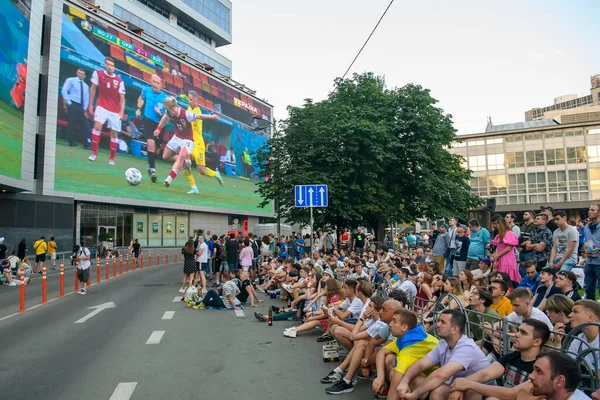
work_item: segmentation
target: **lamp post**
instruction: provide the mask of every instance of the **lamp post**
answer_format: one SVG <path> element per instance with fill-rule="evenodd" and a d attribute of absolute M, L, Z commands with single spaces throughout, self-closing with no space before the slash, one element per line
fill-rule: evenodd
<path fill-rule="evenodd" d="M 275 182 L 279 176 L 279 166 L 281 161 L 278 157 L 280 156 L 279 147 L 279 141 L 277 140 L 275 141 L 276 145 L 270 149 L 275 157 L 277 163 L 276 166 L 277 170 L 271 178 L 275 177 L 273 184 L 276 192 L 274 199 L 274 203 L 277 222 L 277 231 L 276 229 L 277 241 L 278 241 L 281 235 L 281 228 L 279 196 L 279 188 Z M 271 137 L 272 138 L 278 139 L 279 133 L 277 129 L 275 120 L 272 121 L 264 119 L 259 115 L 255 115 L 251 117 L 255 120 L 257 126 L 254 130 L 263 130 L 270 127 L 274 130 L 273 131 Z"/>

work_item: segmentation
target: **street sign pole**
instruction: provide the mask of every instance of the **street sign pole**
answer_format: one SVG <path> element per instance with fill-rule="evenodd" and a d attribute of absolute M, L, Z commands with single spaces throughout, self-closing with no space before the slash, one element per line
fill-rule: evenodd
<path fill-rule="evenodd" d="M 311 234 L 310 239 L 311 246 L 310 247 L 310 257 L 312 261 L 313 259 L 314 253 L 313 248 L 314 250 L 314 235 L 313 228 L 314 224 L 313 215 L 313 207 L 309 207 L 310 209 L 310 225 L 311 231 L 310 229 Z"/>

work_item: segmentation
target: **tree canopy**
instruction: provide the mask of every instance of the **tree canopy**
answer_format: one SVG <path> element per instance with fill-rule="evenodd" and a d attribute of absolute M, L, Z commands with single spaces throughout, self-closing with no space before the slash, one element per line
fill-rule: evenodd
<path fill-rule="evenodd" d="M 481 204 L 481 200 L 469 192 L 470 172 L 462 167 L 462 158 L 447 151 L 456 137 L 450 115 L 445 114 L 427 89 L 411 84 L 398 88 L 388 88 L 383 78 L 365 72 L 344 80 L 336 79 L 333 90 L 324 101 L 316 102 L 307 99 L 302 107 L 288 107 L 289 117 L 278 124 L 280 130 L 254 155 L 262 170 L 261 176 L 271 178 L 258 184 L 258 191 L 264 198 L 261 206 L 265 206 L 274 200 L 283 218 L 291 222 L 309 223 L 308 210 L 294 208 L 294 186 L 306 184 L 327 184 L 329 188 L 329 207 L 315 210 L 316 225 L 331 224 L 340 227 L 355 227 L 364 223 L 374 229 L 377 239 L 382 240 L 385 227 L 394 222 L 410 222 L 422 217 L 433 219 L 455 216 L 465 216 L 467 210 Z"/>

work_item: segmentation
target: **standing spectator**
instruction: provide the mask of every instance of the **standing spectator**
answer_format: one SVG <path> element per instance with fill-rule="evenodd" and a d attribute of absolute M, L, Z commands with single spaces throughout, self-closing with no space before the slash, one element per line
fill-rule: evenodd
<path fill-rule="evenodd" d="M 578 220 L 576 226 L 579 235 L 578 248 L 578 255 L 581 255 L 583 251 L 584 246 L 585 231 L 584 222 L 580 220 Z"/>
<path fill-rule="evenodd" d="M 361 227 L 357 228 L 357 232 L 354 237 L 352 248 L 360 255 L 363 253 L 365 244 L 365 236 L 363 232 Z"/>
<path fill-rule="evenodd" d="M 449 247 L 446 254 L 446 263 L 444 273 L 449 276 L 452 276 L 453 268 L 454 254 L 456 245 L 455 240 L 457 235 L 456 231 L 457 223 L 456 219 L 450 218 L 448 222 L 449 226 L 448 232 L 449 238 Z"/>
<path fill-rule="evenodd" d="M 90 98 L 89 93 L 89 86 L 85 83 L 86 73 L 83 68 L 78 68 L 76 72 L 76 76 L 67 78 L 63 84 L 61 94 L 66 104 L 65 110 L 67 114 L 68 125 L 67 129 L 69 134 L 68 139 L 70 147 L 77 147 L 78 140 L 83 143 L 85 149 L 89 149 L 90 145 L 90 125 L 85 112 L 88 108 Z M 77 126 L 79 126 L 80 135 L 77 135 Z"/>
<path fill-rule="evenodd" d="M 350 235 L 347 229 L 344 229 L 342 234 L 340 236 L 340 249 L 348 250 L 349 245 L 350 241 Z"/>
<path fill-rule="evenodd" d="M 228 270 L 238 270 L 239 254 L 239 242 L 236 238 L 235 233 L 230 233 L 228 239 L 226 240 L 225 247 L 227 258 L 226 256 L 228 266 Z"/>
<path fill-rule="evenodd" d="M 552 231 L 546 227 L 549 218 L 544 214 L 538 214 L 535 218 L 535 223 L 536 227 L 530 234 L 529 240 L 522 242 L 521 244 L 525 251 L 530 252 L 528 259 L 535 260 L 537 265 L 537 269 L 539 270 L 543 268 L 547 265 L 549 259 L 552 246 Z"/>
<path fill-rule="evenodd" d="M 600 251 L 600 228 L 599 230 L 600 220 L 599 205 L 594 203 L 589 206 L 588 213 L 589 222 L 585 228 L 585 238 L 584 243 L 586 259 L 584 273 L 585 271 L 585 298 L 594 300 L 596 297 L 596 286 L 597 282 L 600 277 L 600 258 L 598 254 Z"/>
<path fill-rule="evenodd" d="M 5 259 L 7 258 L 6 255 L 8 249 L 7 248 L 7 247 L 4 243 L 4 237 L 0 237 L 0 262 Z"/>
<path fill-rule="evenodd" d="M 437 238 L 440 233 L 438 229 L 437 228 L 437 224 L 433 222 L 431 226 L 432 232 L 430 236 L 430 243 L 431 247 L 433 247 Z"/>
<path fill-rule="evenodd" d="M 470 242 L 467 256 L 466 267 L 467 270 L 472 271 L 478 268 L 480 258 L 486 257 L 487 250 L 486 249 L 490 241 L 490 233 L 485 227 L 481 227 L 479 221 L 476 219 L 472 219 L 467 222 L 470 230 Z"/>
<path fill-rule="evenodd" d="M 446 262 L 445 256 L 447 252 L 449 247 L 450 237 L 447 231 L 449 227 L 446 223 L 440 225 L 439 232 L 434 243 L 432 252 L 434 260 L 439 266 L 443 268 L 445 266 Z"/>
<path fill-rule="evenodd" d="M 519 226 L 515 224 L 516 217 L 515 213 L 510 212 L 505 215 L 505 219 L 508 225 L 517 238 L 519 238 L 521 234 L 521 231 Z"/>
<path fill-rule="evenodd" d="M 459 225 L 456 229 L 457 235 L 455 239 L 455 246 L 453 266 L 453 270 L 451 276 L 458 277 L 461 271 L 465 269 L 470 243 L 470 239 L 465 235 L 466 227 L 463 225 Z"/>
<path fill-rule="evenodd" d="M 304 253 L 309 255 L 312 259 L 313 252 L 312 251 L 312 246 L 313 240 L 309 234 L 306 234 L 304 240 Z"/>
<path fill-rule="evenodd" d="M 55 270 L 56 262 L 56 255 L 57 245 L 55 241 L 55 237 L 53 235 L 48 243 L 48 252 L 50 256 L 52 266 L 52 270 Z"/>
<path fill-rule="evenodd" d="M 37 273 L 42 274 L 41 268 L 41 264 L 45 262 L 47 247 L 44 236 L 41 236 L 41 238 L 35 242 L 33 246 L 36 254 L 35 264 L 33 269 L 33 273 Z M 41 269 L 38 273 L 38 266 Z"/>
<path fill-rule="evenodd" d="M 132 265 L 133 269 L 135 269 L 137 265 L 141 251 L 142 251 L 141 245 L 139 244 L 138 239 L 134 239 L 133 243 L 131 245 L 132 261 Z"/>
<path fill-rule="evenodd" d="M 27 249 L 26 240 L 24 237 L 18 244 L 17 257 L 22 261 L 25 257 Z"/>
<path fill-rule="evenodd" d="M 208 261 L 209 255 L 209 247 L 205 240 L 204 241 L 204 236 L 200 235 L 198 238 L 198 246 L 196 252 L 197 272 L 202 285 L 202 294 L 206 294 L 206 281 L 210 273 Z"/>
<path fill-rule="evenodd" d="M 252 266 L 252 262 L 254 254 L 253 250 L 248 239 L 244 239 L 243 246 L 239 254 L 239 269 L 243 269 L 243 271 L 248 272 Z"/>
<path fill-rule="evenodd" d="M 547 216 L 547 225 L 548 229 L 552 232 L 559 228 L 553 218 L 553 214 L 555 210 L 550 206 L 542 206 L 540 207 L 541 213 L 542 213 Z"/>
<path fill-rule="evenodd" d="M 513 248 L 518 245 L 518 237 L 513 233 L 505 219 L 501 219 L 497 221 L 498 235 L 494 238 L 493 243 L 496 248 L 496 252 L 491 258 L 497 271 L 508 273 L 511 279 L 517 282 L 522 281 L 518 271 L 516 256 Z"/>
<path fill-rule="evenodd" d="M 288 252 L 289 247 L 287 243 L 287 240 L 285 236 L 281 236 L 279 244 L 279 257 L 281 257 L 285 259 L 287 259 L 289 255 Z"/>
<path fill-rule="evenodd" d="M 193 276 L 197 270 L 195 256 L 194 246 L 194 242 L 193 238 L 190 238 L 182 249 L 182 254 L 181 258 L 184 263 L 183 271 L 184 277 L 183 276 L 182 286 L 179 290 L 179 293 L 185 293 L 188 286 L 191 287 L 193 286 Z"/>
<path fill-rule="evenodd" d="M 78 293 L 82 295 L 86 295 L 86 286 L 88 282 L 89 276 L 89 270 L 91 263 L 91 255 L 89 249 L 85 247 L 83 241 L 80 244 L 79 252 L 77 258 L 79 262 L 77 268 L 77 273 L 78 279 L 80 283 L 81 288 Z"/>
<path fill-rule="evenodd" d="M 334 239 L 332 235 L 332 231 L 328 230 L 325 236 L 324 241 L 324 247 L 326 254 L 332 254 L 335 247 L 335 243 Z"/>
<path fill-rule="evenodd" d="M 521 234 L 519 238 L 519 245 L 517 249 L 519 253 L 519 259 L 523 262 L 529 260 L 531 255 L 531 251 L 526 251 L 522 244 L 525 241 L 529 240 L 531 232 L 536 228 L 535 221 L 535 213 L 532 211 L 525 211 L 523 217 L 524 221 L 520 228 Z"/>
<path fill-rule="evenodd" d="M 570 271 L 574 267 L 577 265 L 577 260 L 579 235 L 576 229 L 568 223 L 567 214 L 561 210 L 557 210 L 553 215 L 555 221 L 558 227 L 553 233 L 553 244 L 549 260 L 549 264 L 553 269 Z"/>

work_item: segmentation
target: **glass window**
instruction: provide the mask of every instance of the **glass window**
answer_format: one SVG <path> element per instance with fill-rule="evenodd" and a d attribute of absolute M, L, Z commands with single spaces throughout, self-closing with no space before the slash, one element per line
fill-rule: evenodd
<path fill-rule="evenodd" d="M 566 171 L 550 171 L 546 174 L 548 174 L 548 188 L 549 192 L 566 192 L 567 190 Z"/>
<path fill-rule="evenodd" d="M 506 168 L 514 168 L 523 167 L 525 162 L 524 161 L 524 152 L 508 152 L 507 154 L 506 152 L 505 160 Z"/>
<path fill-rule="evenodd" d="M 579 170 L 572 170 L 568 171 L 569 189 L 571 192 L 588 191 L 588 175 L 587 170 L 583 169 Z"/>
<path fill-rule="evenodd" d="M 598 145 L 594 145 L 592 146 L 587 146 L 588 161 L 591 162 L 600 162 L 600 146 Z"/>
<path fill-rule="evenodd" d="M 521 142 L 523 138 L 523 136 L 521 135 L 510 135 L 505 138 L 506 142 Z"/>
<path fill-rule="evenodd" d="M 509 196 L 509 203 L 512 204 L 526 204 L 527 202 L 527 197 L 526 195 L 523 195 L 519 196 Z"/>
<path fill-rule="evenodd" d="M 526 154 L 527 166 L 537 166 L 544 165 L 544 151 L 542 150 L 537 150 L 533 151 L 527 151 Z"/>
<path fill-rule="evenodd" d="M 571 147 L 566 150 L 567 163 L 583 163 L 586 161 L 585 148 L 582 146 L 578 147 Z"/>
<path fill-rule="evenodd" d="M 591 135 L 600 134 L 600 129 L 595 128 L 593 129 L 589 129 L 587 133 L 589 134 L 587 135 Z"/>
<path fill-rule="evenodd" d="M 501 144 L 505 141 L 504 140 L 503 138 L 491 138 L 493 139 L 488 139 L 486 140 L 486 144 L 490 145 L 493 144 Z"/>
<path fill-rule="evenodd" d="M 550 149 L 546 150 L 546 161 L 547 165 L 551 165 L 564 164 L 565 160 L 564 149 L 560 148 L 562 149 Z"/>
<path fill-rule="evenodd" d="M 509 194 L 526 194 L 526 189 L 527 187 L 525 174 L 508 174 L 508 188 Z"/>
<path fill-rule="evenodd" d="M 529 203 L 544 203 L 548 201 L 547 198 L 548 197 L 544 194 L 540 194 L 536 195 L 529 195 Z"/>
<path fill-rule="evenodd" d="M 544 172 L 539 172 L 537 173 L 529 173 L 527 174 L 529 193 L 546 193 L 546 178 Z"/>
<path fill-rule="evenodd" d="M 502 196 L 507 194 L 506 177 L 505 175 L 498 175 L 494 176 L 489 177 L 490 196 Z"/>
<path fill-rule="evenodd" d="M 484 171 L 486 170 L 486 166 L 485 162 L 486 162 L 485 156 L 473 156 L 469 157 L 469 168 L 474 171 Z"/>
<path fill-rule="evenodd" d="M 487 197 L 487 181 L 486 177 L 472 177 L 471 182 L 471 193 L 478 196 L 483 197 Z"/>
<path fill-rule="evenodd" d="M 491 154 L 487 156 L 488 162 L 488 170 L 493 170 L 504 169 L 504 154 L 500 153 L 498 154 Z"/>
<path fill-rule="evenodd" d="M 472 146 L 478 146 L 483 145 L 485 144 L 484 140 L 471 140 L 467 141 L 469 147 Z"/>
<path fill-rule="evenodd" d="M 465 147 L 467 146 L 466 142 L 462 141 L 463 142 L 459 142 L 457 141 L 452 143 L 452 147 L 455 148 Z"/>

